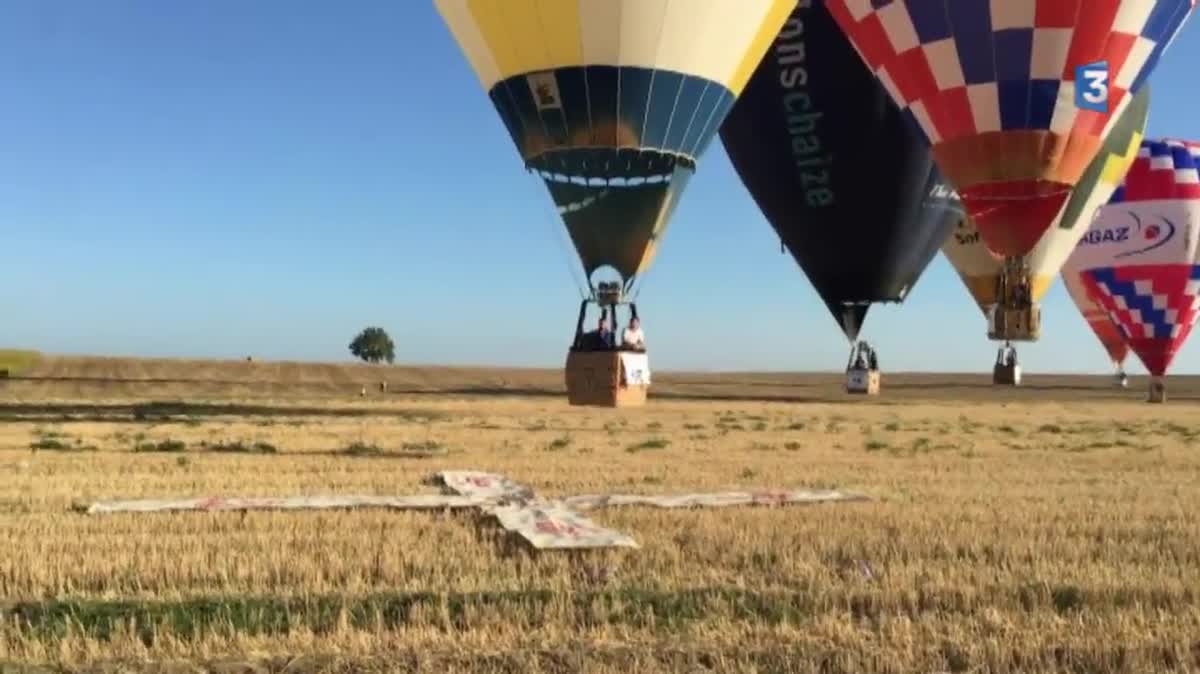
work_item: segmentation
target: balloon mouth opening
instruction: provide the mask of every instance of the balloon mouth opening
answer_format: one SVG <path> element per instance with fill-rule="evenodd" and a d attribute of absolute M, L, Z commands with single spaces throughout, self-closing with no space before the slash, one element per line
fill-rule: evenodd
<path fill-rule="evenodd" d="M 560 216 L 590 208 L 613 193 L 630 194 L 640 191 L 664 191 L 672 189 L 675 183 L 686 180 L 687 174 L 694 170 L 694 163 L 687 158 L 655 151 L 602 149 L 595 148 L 544 153 L 526 163 L 527 170 L 541 178 L 552 191 L 560 192 L 557 209 Z"/>
<path fill-rule="evenodd" d="M 686 156 L 652 149 L 585 147 L 546 151 L 526 160 L 526 168 L 549 182 L 560 183 L 571 183 L 583 186 L 636 186 L 644 184 L 658 184 L 668 182 L 681 171 L 695 171 L 694 159 Z"/>
<path fill-rule="evenodd" d="M 656 185 L 669 184 L 675 173 L 662 173 L 640 176 L 626 176 L 609 177 L 597 175 L 559 173 L 543 170 L 536 170 L 537 175 L 547 182 L 563 184 L 574 184 L 579 186 L 604 187 L 636 187 L 646 185 Z"/>
<path fill-rule="evenodd" d="M 623 296 L 628 289 L 629 283 L 616 268 L 610 265 L 602 265 L 596 269 L 589 275 L 588 279 L 593 295 L 602 295 L 606 297 L 611 297 L 613 293 Z"/>
<path fill-rule="evenodd" d="M 619 281 L 606 280 L 592 283 L 592 300 L 598 304 L 605 306 L 612 306 L 625 303 L 627 299 L 626 294 L 627 289 L 625 284 Z"/>
<path fill-rule="evenodd" d="M 1072 191 L 1071 185 L 1055 181 L 1035 180 L 985 182 L 960 191 L 965 208 L 975 224 L 985 245 L 993 254 L 1004 257 L 1023 257 L 1032 250 L 1060 213 Z"/>

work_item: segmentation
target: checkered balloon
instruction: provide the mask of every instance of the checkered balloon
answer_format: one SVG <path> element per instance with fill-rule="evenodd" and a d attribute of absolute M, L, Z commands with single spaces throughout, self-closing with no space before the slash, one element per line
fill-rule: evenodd
<path fill-rule="evenodd" d="M 1116 203 L 1171 199 L 1200 199 L 1200 143 L 1170 139 L 1143 142 L 1135 159 L 1109 202 Z"/>
<path fill-rule="evenodd" d="M 1197 294 L 1200 289 L 1200 267 L 1193 264 L 1097 268 L 1084 272 L 1082 280 L 1090 295 L 1104 309 L 1151 374 L 1162 376 L 1189 335 L 1196 321 L 1198 308 Z"/>
<path fill-rule="evenodd" d="M 862 57 L 928 138 L 942 172 L 954 183 L 989 249 L 999 256 L 1025 256 L 1051 225 L 1123 108 L 1149 78 L 1157 62 L 1193 10 L 1196 0 L 827 0 L 827 7 Z"/>
<path fill-rule="evenodd" d="M 1070 274 L 1065 268 L 1062 276 L 1067 293 L 1099 340 L 1116 367 L 1122 367 L 1128 355 L 1129 349 L 1127 339 L 1117 324 L 1113 322 L 1107 310 L 1093 301 L 1078 274 Z"/>
<path fill-rule="evenodd" d="M 1168 139 L 1155 139 L 1143 141 L 1137 158 L 1108 205 L 1100 209 L 1092 225 L 1067 263 L 1064 274 L 1076 274 L 1090 298 L 1105 312 L 1152 375 L 1162 376 L 1190 333 L 1200 313 L 1200 250 L 1200 143 Z"/>

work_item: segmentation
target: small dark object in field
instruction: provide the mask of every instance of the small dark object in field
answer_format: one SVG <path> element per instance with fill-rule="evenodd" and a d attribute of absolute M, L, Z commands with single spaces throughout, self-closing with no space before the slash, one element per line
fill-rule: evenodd
<path fill-rule="evenodd" d="M 272 444 L 267 442 L 259 441 L 248 444 L 242 441 L 227 441 L 215 444 L 208 448 L 208 451 L 220 453 L 270 454 L 274 454 L 278 452 L 277 447 Z"/>
<path fill-rule="evenodd" d="M 140 443 L 134 447 L 134 452 L 142 453 L 149 452 L 182 452 L 186 450 L 186 442 L 170 439 L 166 439 L 157 443 L 149 442 Z"/>

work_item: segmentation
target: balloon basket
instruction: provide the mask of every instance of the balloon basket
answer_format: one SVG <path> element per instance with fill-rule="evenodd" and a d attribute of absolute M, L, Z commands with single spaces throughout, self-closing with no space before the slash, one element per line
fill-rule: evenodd
<path fill-rule="evenodd" d="M 565 370 L 565 377 L 568 401 L 571 406 L 631 407 L 644 405 L 648 396 L 649 379 L 646 354 L 620 351 L 572 351 L 568 353 Z"/>
<path fill-rule="evenodd" d="M 989 338 L 998 341 L 1037 341 L 1040 335 L 1040 308 L 1034 300 L 1032 279 L 1024 258 L 1005 258 L 1002 274 L 997 278 L 995 292 L 996 303 L 989 313 Z"/>
<path fill-rule="evenodd" d="M 1003 386 L 1019 386 L 1021 381 L 1021 369 L 1019 365 L 1010 365 L 996 364 L 993 369 L 993 384 Z"/>
<path fill-rule="evenodd" d="M 1162 377 L 1151 377 L 1147 401 L 1151 403 L 1165 403 L 1167 399 L 1165 379 Z"/>
<path fill-rule="evenodd" d="M 1028 306 L 1016 307 L 1006 307 L 1002 305 L 996 305 L 990 314 L 988 338 L 995 341 L 1037 341 L 1040 336 L 1040 307 L 1034 304 Z"/>
<path fill-rule="evenodd" d="M 881 374 L 879 370 L 874 370 L 859 368 L 852 368 L 847 370 L 846 375 L 846 390 L 848 394 L 871 395 L 878 395 L 880 391 L 881 381 Z"/>

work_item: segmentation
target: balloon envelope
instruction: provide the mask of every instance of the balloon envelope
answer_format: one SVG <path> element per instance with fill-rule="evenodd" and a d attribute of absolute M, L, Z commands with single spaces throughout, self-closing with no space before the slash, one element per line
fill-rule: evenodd
<path fill-rule="evenodd" d="M 797 5 L 720 130 L 722 142 L 741 180 L 850 339 L 855 339 L 870 302 L 903 301 L 964 211 L 938 172 L 924 139 L 861 61 L 820 0 Z"/>
<path fill-rule="evenodd" d="M 1151 374 L 1162 377 L 1193 327 L 1200 304 L 1200 267 L 1197 255 L 1200 233 L 1200 143 L 1157 139 L 1143 141 L 1139 154 L 1108 206 L 1103 207 L 1068 261 L 1067 273 L 1077 275 L 1091 299 L 1104 309 Z"/>
<path fill-rule="evenodd" d="M 651 264 L 657 244 L 698 161 L 790 10 L 794 0 L 706 0 L 697 3 L 662 0 L 434 0 L 437 7 L 491 99 L 527 167 L 541 175 L 561 215 L 588 277 L 601 266 L 614 267 L 628 284 Z"/>
<path fill-rule="evenodd" d="M 1025 257 L 1050 227 L 1120 113 L 1151 75 L 1154 66 L 1193 8 L 1195 0 L 830 0 L 831 13 L 897 101 L 916 119 L 931 144 L 939 165 L 958 191 L 991 252 L 1007 257 Z M 1104 77 L 1077 79 L 1077 68 L 1108 69 Z"/>
<path fill-rule="evenodd" d="M 1150 87 L 1146 85 L 1134 98 L 1133 102 L 1125 109 L 1055 221 L 1026 259 L 1032 279 L 1032 300 L 1040 302 L 1100 208 L 1108 202 L 1138 153 L 1148 118 Z M 967 219 L 948 238 L 942 250 L 985 315 L 996 300 L 996 287 L 1004 268 L 1004 260 L 988 250 L 973 222 Z"/>
<path fill-rule="evenodd" d="M 1070 297 L 1108 354 L 1114 366 L 1121 367 L 1128 356 L 1129 348 L 1117 324 L 1113 322 L 1106 311 L 1089 296 L 1078 274 L 1072 274 L 1064 270 L 1063 277 L 1064 284 Z"/>

